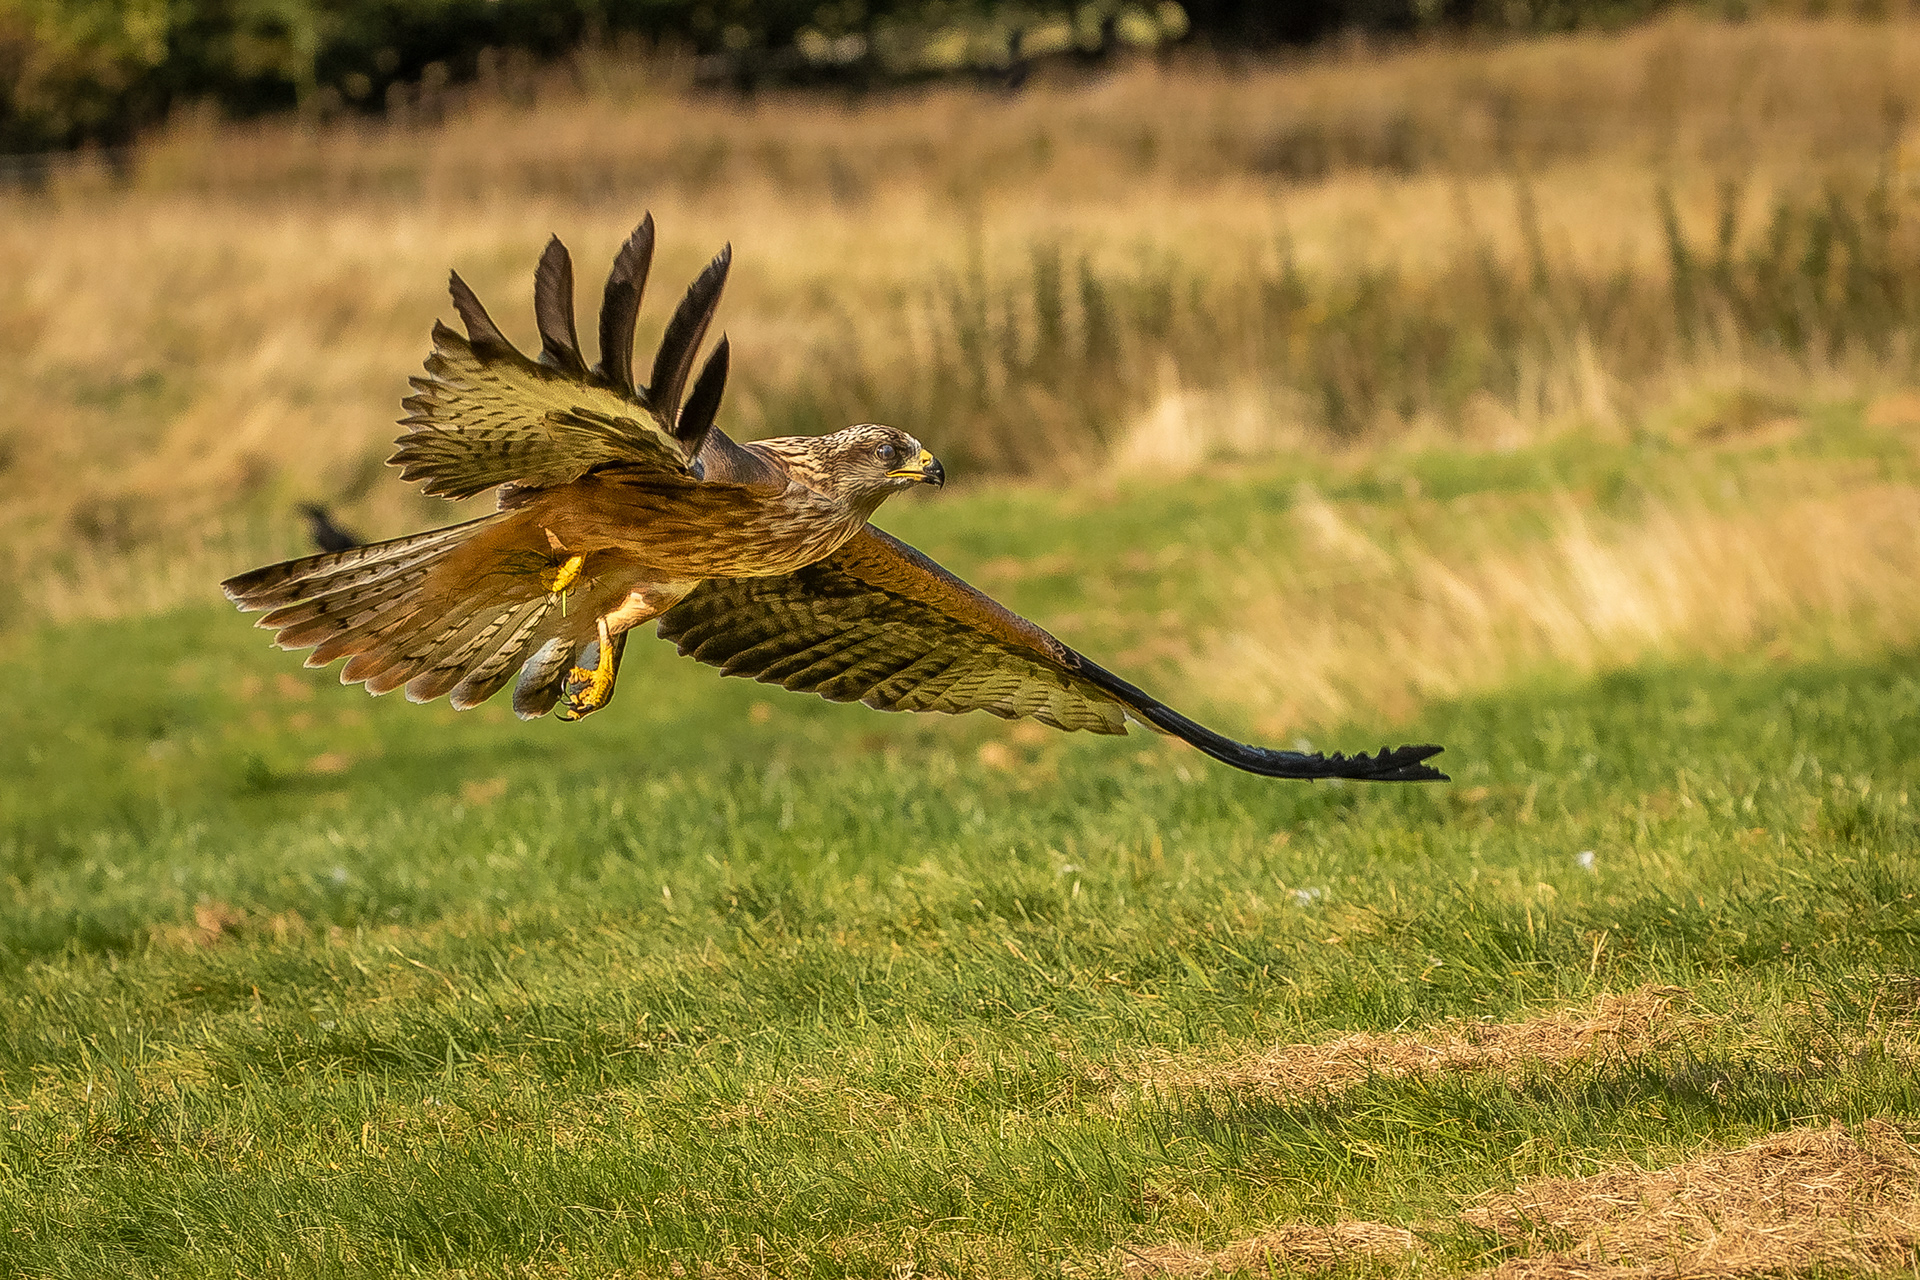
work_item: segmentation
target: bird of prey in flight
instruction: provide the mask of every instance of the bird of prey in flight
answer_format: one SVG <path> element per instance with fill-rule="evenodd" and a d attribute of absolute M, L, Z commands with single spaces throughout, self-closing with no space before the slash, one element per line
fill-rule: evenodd
<path fill-rule="evenodd" d="M 650 620 L 682 653 L 736 675 L 886 710 L 992 713 L 1067 729 L 1121 735 L 1130 719 L 1183 739 L 1225 764 L 1270 777 L 1409 781 L 1445 777 L 1425 761 L 1441 748 L 1415 745 L 1351 756 L 1270 750 L 1230 740 L 1175 712 L 867 522 L 886 498 L 920 484 L 943 485 L 942 464 L 908 432 L 864 423 L 828 435 L 736 443 L 715 425 L 730 362 L 724 334 L 693 373 L 730 268 L 729 246 L 695 279 L 666 327 L 647 382 L 634 378 L 633 333 L 655 243 L 650 214 L 620 248 L 605 286 L 598 326 L 599 362 L 588 365 L 576 334 L 571 257 L 556 237 L 547 244 L 535 274 L 535 313 L 542 349 L 531 359 L 513 347 L 457 273 L 450 288 L 466 337 L 438 323 L 391 461 L 428 493 L 458 499 L 497 489 L 498 511 L 467 523 L 263 567 L 222 583 L 241 610 L 263 610 L 281 648 L 311 650 L 308 667 L 346 658 L 342 681 L 467 710 L 513 683 L 512 708 L 521 717 L 582 718 L 609 703 L 630 630 Z"/>

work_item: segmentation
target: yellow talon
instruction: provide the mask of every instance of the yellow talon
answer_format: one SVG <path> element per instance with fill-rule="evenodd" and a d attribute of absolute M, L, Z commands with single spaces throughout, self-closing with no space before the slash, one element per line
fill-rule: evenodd
<path fill-rule="evenodd" d="M 568 685 L 578 684 L 584 687 L 569 690 L 565 695 L 566 708 L 562 718 L 578 719 L 604 706 L 610 699 L 616 673 L 614 650 L 606 621 L 603 617 L 599 622 L 599 642 L 596 666 L 592 669 L 574 667 L 569 670 L 567 680 Z"/>

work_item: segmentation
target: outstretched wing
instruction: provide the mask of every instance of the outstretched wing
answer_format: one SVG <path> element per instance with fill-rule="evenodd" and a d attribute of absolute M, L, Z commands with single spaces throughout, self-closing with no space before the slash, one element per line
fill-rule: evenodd
<path fill-rule="evenodd" d="M 1257 774 L 1285 778 L 1344 778 L 1389 781 L 1444 779 L 1445 775 L 1421 762 L 1440 751 L 1437 746 L 1409 746 L 1349 757 L 1264 749 L 1226 739 L 1172 710 L 993 601 L 906 544 L 869 525 L 832 556 L 787 576 L 709 580 L 659 619 L 658 635 L 677 644 L 681 653 L 739 675 L 840 701 L 859 701 L 881 710 L 960 712 L 980 709 L 1008 719 L 1030 717 L 1060 729 L 1125 734 L 1128 716 L 1180 738 L 1220 761 Z"/>
<path fill-rule="evenodd" d="M 632 345 L 636 318 L 652 256 L 654 228 L 649 214 L 618 253 L 604 293 L 599 328 L 601 359 L 591 370 L 580 353 L 574 320 L 572 265 L 559 239 L 550 239 L 535 275 L 535 314 L 543 345 L 538 359 L 529 359 L 510 344 L 465 282 L 453 274 L 450 292 L 468 336 L 436 323 L 425 377 L 414 378 L 403 434 L 390 461 L 427 493 L 461 499 L 504 484 L 527 490 L 567 483 L 609 462 L 687 476 L 717 413 L 728 369 L 727 340 L 721 338 L 688 394 L 688 376 L 718 304 L 731 260 L 725 248 L 696 279 L 666 328 L 649 386 L 637 386 L 632 375 Z"/>

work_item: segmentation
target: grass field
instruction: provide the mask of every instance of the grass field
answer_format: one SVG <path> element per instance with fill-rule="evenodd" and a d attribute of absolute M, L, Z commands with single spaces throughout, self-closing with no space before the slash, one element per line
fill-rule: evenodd
<path fill-rule="evenodd" d="M 0 1277 L 259 1275 L 1080 1277 L 1315 1272 L 1582 1280 L 1862 1274 L 1920 1268 L 1920 137 L 1920 23 L 1690 20 L 1526 43 L 1328 49 L 1289 66 L 1132 65 L 1105 79 L 839 100 L 690 98 L 666 68 L 599 55 L 398 109 L 393 123 L 179 121 L 111 175 L 80 158 L 39 190 L 0 194 L 0 929 Z M 737 370 L 722 423 L 743 435 L 877 418 L 912 430 L 948 462 L 952 488 L 890 503 L 880 522 L 1126 677 L 1236 737 L 1331 750 L 1438 741 L 1452 783 L 1392 788 L 1263 782 L 1152 736 L 1098 740 L 982 718 L 897 718 L 722 679 L 646 637 L 630 648 L 615 704 L 576 727 L 369 698 L 281 652 L 217 599 L 219 578 L 303 549 L 292 503 L 320 497 L 373 537 L 473 514 L 418 497 L 380 465 L 451 264 L 522 337 L 532 261 L 549 231 L 573 244 L 584 284 L 647 206 L 663 231 L 649 322 L 721 240 L 739 250 L 724 312 Z"/>
<path fill-rule="evenodd" d="M 1824 602 L 1804 584 L 1752 634 L 1693 627 L 1586 656 L 1520 649 L 1451 698 L 1415 689 L 1399 714 L 1293 716 L 1324 748 L 1441 741 L 1451 786 L 1282 785 L 1234 773 L 1170 742 L 1076 738 L 985 719 L 896 718 L 721 679 L 655 643 L 635 646 L 614 707 L 576 727 L 372 700 L 271 650 L 245 620 L 216 605 L 27 634 L 0 665 L 15 698 L 0 715 L 0 938 L 0 1273 L 26 1275 L 1093 1275 L 1284 1269 L 1562 1276 L 1582 1256 L 1661 1276 L 1662 1260 L 1720 1250 L 1689 1275 L 1881 1269 L 1909 1257 L 1913 1180 L 1900 1137 L 1867 1121 L 1919 1122 L 1920 662 L 1887 586 Z M 1216 685 L 1154 641 L 1175 615 L 1202 641 L 1235 626 L 1218 577 L 1251 542 L 1323 579 L 1300 607 L 1321 619 L 1369 618 L 1369 592 L 1412 602 L 1432 587 L 1357 571 L 1314 537 L 1397 529 L 1429 550 L 1552 547 L 1555 509 L 1587 512 L 1592 548 L 1619 547 L 1653 502 L 1738 521 L 1743 500 L 1770 505 L 1769 467 L 1859 513 L 1877 487 L 1913 507 L 1911 437 L 1842 404 L 1736 448 L 1554 445 L 1469 457 L 1454 447 L 1339 463 L 1318 457 L 1062 493 L 1007 487 L 901 506 L 886 523 L 1167 695 L 1247 735 L 1279 704 Z M 1653 1240 L 1555 1226 L 1537 1180 L 1673 1166 L 1728 1193 Z M 1762 1212 L 1758 1169 L 1796 1173 L 1805 1155 L 1715 1156 L 1760 1139 L 1816 1146 L 1837 1201 Z M 1342 641 L 1385 668 L 1411 653 L 1384 633 Z M 1855 1135 L 1767 1136 L 1839 1120 Z"/>

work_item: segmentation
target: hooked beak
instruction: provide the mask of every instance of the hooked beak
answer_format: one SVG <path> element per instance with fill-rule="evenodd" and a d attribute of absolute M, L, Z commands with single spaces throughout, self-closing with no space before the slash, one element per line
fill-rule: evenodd
<path fill-rule="evenodd" d="M 940 487 L 944 485 L 944 469 L 938 460 L 923 447 L 917 456 L 908 464 L 887 473 L 889 478 L 905 479 Z"/>

